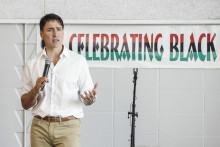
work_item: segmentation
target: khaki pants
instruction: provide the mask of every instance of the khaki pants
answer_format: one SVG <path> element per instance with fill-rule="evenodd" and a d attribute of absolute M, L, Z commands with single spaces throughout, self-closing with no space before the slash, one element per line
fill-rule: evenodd
<path fill-rule="evenodd" d="M 47 122 L 49 121 L 39 119 L 34 117 L 32 122 L 31 129 L 31 147 L 80 147 L 80 120 L 78 119 L 71 120 L 63 122 Z"/>

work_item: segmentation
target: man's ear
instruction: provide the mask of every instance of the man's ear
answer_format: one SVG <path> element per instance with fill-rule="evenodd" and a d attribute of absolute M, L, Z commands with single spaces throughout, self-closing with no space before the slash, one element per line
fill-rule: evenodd
<path fill-rule="evenodd" d="M 40 30 L 40 35 L 43 40 L 43 31 Z"/>

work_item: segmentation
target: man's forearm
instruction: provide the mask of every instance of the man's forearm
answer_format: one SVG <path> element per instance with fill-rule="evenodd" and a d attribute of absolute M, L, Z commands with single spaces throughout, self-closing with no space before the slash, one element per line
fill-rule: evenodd
<path fill-rule="evenodd" d="M 39 91 L 38 89 L 34 87 L 31 91 L 27 93 L 22 95 L 21 99 L 22 107 L 26 110 L 30 109 L 29 108 L 34 106 L 37 100 L 37 95 Z"/>

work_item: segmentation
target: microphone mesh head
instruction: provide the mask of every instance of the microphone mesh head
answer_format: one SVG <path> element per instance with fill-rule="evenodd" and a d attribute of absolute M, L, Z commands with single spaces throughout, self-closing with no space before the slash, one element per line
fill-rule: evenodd
<path fill-rule="evenodd" d="M 49 64 L 50 65 L 52 61 L 51 58 L 47 57 L 45 60 L 45 64 Z"/>

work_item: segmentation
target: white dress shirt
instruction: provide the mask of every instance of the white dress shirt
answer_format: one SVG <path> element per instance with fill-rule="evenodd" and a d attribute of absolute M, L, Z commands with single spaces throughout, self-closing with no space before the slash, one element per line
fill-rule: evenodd
<path fill-rule="evenodd" d="M 84 95 L 84 91 L 92 90 L 94 86 L 90 75 L 88 65 L 84 57 L 72 51 L 71 51 L 64 47 L 62 54 L 60 55 L 60 59 L 54 67 L 53 61 L 51 63 L 48 75 L 49 83 L 46 83 L 44 90 L 39 92 L 36 104 L 35 105 L 32 110 L 32 114 L 35 116 L 38 115 L 42 117 L 49 116 L 47 115 L 54 116 L 58 116 L 65 117 L 73 115 L 78 118 L 82 118 L 84 115 L 82 107 L 83 101 L 80 96 L 80 93 Z M 23 87 L 22 91 L 22 95 L 29 92 L 35 85 L 37 78 L 42 77 L 43 72 L 45 64 L 45 60 L 47 56 L 45 49 L 40 52 L 34 57 L 28 60 L 25 66 L 23 73 L 22 80 L 21 80 Z"/>

